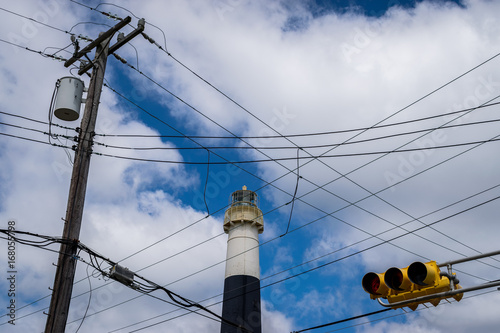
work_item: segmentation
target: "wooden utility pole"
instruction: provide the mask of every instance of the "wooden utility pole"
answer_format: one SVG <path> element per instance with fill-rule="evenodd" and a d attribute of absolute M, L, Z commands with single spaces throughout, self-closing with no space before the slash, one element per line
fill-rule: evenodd
<path fill-rule="evenodd" d="M 85 198 L 95 126 L 108 55 L 137 35 L 144 29 L 144 20 L 140 20 L 138 28 L 114 45 L 110 47 L 110 42 L 113 35 L 132 20 L 129 16 L 109 30 L 101 34 L 98 38 L 76 54 L 65 63 L 66 68 L 96 47 L 95 58 L 89 68 L 93 68 L 86 102 L 78 139 L 78 144 L 75 155 L 68 200 L 64 228 L 62 237 L 66 242 L 61 245 L 50 306 L 45 329 L 45 333 L 59 333 L 65 331 L 72 292 L 77 261 L 76 255 L 78 247 Z M 79 75 L 83 74 L 86 70 L 81 69 Z"/>

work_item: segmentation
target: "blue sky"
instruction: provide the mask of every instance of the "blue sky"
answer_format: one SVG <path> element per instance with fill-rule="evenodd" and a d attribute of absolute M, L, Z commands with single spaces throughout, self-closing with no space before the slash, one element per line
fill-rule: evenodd
<path fill-rule="evenodd" d="M 159 284 L 207 306 L 221 301 L 227 235 L 222 230 L 223 213 L 231 193 L 245 185 L 259 194 L 265 225 L 260 250 L 264 332 L 292 332 L 382 309 L 361 288 L 361 277 L 368 271 L 382 272 L 392 266 L 404 267 L 417 260 L 442 262 L 498 249 L 497 201 L 487 202 L 499 196 L 497 141 L 481 143 L 498 137 L 498 106 L 481 107 L 468 112 L 457 112 L 495 102 L 500 93 L 499 50 L 498 4 L 493 1 L 256 1 L 234 0 L 196 1 L 109 1 L 105 3 L 56 0 L 9 3 L 0 6 L 0 78 L 0 133 L 17 136 L 0 135 L 0 226 L 13 219 L 18 229 L 53 236 L 61 235 L 71 172 L 72 150 L 21 139 L 48 141 L 47 135 L 22 128 L 49 131 L 46 123 L 55 80 L 78 72 L 30 50 L 67 57 L 73 53 L 68 32 L 91 37 L 117 23 L 100 11 L 124 17 L 133 14 L 130 32 L 141 16 L 147 21 L 145 32 L 157 43 L 153 45 L 140 36 L 117 52 L 130 66 L 109 58 L 96 129 L 95 152 L 111 156 L 93 155 L 80 241 L 96 251 Z M 79 263 L 71 308 L 67 332 L 95 332 L 169 332 L 218 331 L 219 323 L 144 295 L 108 281 L 83 263 Z M 313 332 L 446 332 L 493 331 L 498 325 L 498 292 L 476 292 L 460 301 L 414 312 L 398 310 L 320 329 Z M 0 322 L 2 332 L 31 332 L 43 329 L 54 274 L 56 253 L 18 245 L 18 305 L 36 302 L 18 310 L 16 327 Z M 494 258 L 454 267 L 464 288 L 497 279 L 500 265 Z M 53 126 L 54 133 L 71 136 L 76 132 Z M 54 123 L 76 129 L 80 121 Z M 9 297 L 1 291 L 0 303 L 7 304 Z M 118 149 L 110 146 L 156 149 L 142 150 Z M 167 162 L 138 161 L 116 157 L 127 157 Z M 70 146 L 75 143 L 61 137 L 61 145 Z M 4 268 L 7 254 L 0 252 L 0 262 Z M 8 290 L 5 278 L 1 278 L 0 290 Z M 220 303 L 210 308 L 220 314 Z"/>

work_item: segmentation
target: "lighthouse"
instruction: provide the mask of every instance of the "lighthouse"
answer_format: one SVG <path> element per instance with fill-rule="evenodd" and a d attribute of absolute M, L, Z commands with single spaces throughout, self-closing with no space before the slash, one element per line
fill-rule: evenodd
<path fill-rule="evenodd" d="M 260 284 L 259 249 L 259 234 L 263 232 L 264 228 L 262 213 L 260 209 L 257 194 L 243 186 L 242 190 L 237 190 L 230 195 L 230 206 L 225 213 L 223 228 L 228 235 L 226 268 L 225 275 L 222 317 L 229 322 L 236 324 L 250 332 L 261 333 Z M 223 321 L 221 328 L 221 333 L 241 333 L 242 329 Z"/>

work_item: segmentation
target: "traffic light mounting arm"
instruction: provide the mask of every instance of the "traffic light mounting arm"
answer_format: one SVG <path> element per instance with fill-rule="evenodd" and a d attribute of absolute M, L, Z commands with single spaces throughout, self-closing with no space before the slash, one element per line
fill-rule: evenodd
<path fill-rule="evenodd" d="M 410 304 L 410 303 L 414 303 L 423 302 L 438 298 L 447 298 L 459 294 L 467 292 L 489 288 L 493 287 L 500 286 L 500 281 L 491 282 L 476 286 L 467 288 L 457 289 L 435 294 L 423 296 L 409 300 L 387 304 L 379 299 L 377 299 L 380 304 L 385 307 L 395 308 L 394 309 L 406 306 Z"/>
<path fill-rule="evenodd" d="M 490 252 L 489 253 L 485 253 L 474 256 L 467 257 L 442 263 L 437 264 L 438 267 L 450 266 L 451 265 L 467 262 L 475 260 L 493 256 L 498 255 L 500 255 L 500 250 L 496 251 Z"/>

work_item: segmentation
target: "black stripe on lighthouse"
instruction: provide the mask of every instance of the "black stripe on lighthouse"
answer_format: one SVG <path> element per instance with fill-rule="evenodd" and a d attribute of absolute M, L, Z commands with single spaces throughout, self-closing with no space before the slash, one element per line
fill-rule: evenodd
<path fill-rule="evenodd" d="M 246 332 L 261 333 L 261 318 L 260 295 L 260 280 L 254 276 L 244 275 L 234 275 L 226 278 L 224 284 L 224 291 L 222 317 L 227 320 L 244 328 L 245 330 L 223 322 L 221 326 L 221 333 L 242 333 Z"/>

